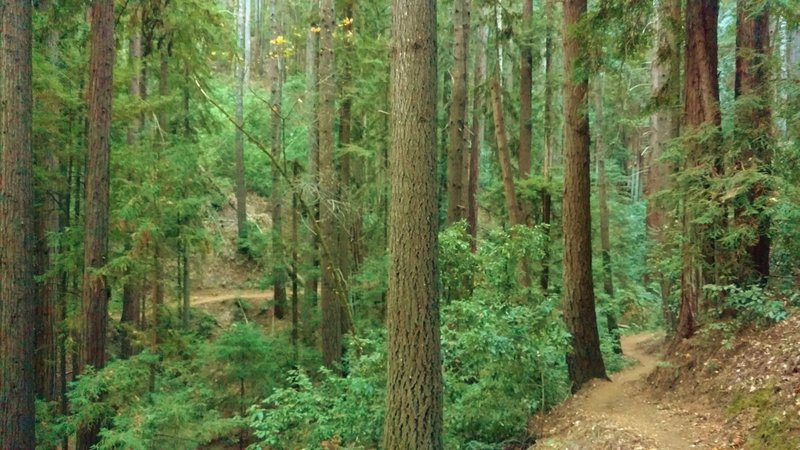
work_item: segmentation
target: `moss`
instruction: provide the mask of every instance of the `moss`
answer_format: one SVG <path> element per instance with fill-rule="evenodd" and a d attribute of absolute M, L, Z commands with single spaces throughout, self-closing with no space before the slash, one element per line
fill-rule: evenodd
<path fill-rule="evenodd" d="M 797 450 L 799 442 L 798 432 L 800 432 L 800 424 L 790 416 L 785 416 L 776 406 L 775 391 L 773 387 L 769 386 L 750 393 L 740 393 L 732 400 L 727 409 L 728 415 L 736 415 L 749 410 L 753 411 L 756 424 L 749 437 L 746 448 L 754 450 Z"/>

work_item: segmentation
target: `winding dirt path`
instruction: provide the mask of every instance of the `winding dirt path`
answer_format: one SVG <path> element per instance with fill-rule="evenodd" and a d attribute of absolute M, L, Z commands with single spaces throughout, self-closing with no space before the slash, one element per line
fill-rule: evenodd
<path fill-rule="evenodd" d="M 634 365 L 614 375 L 611 382 L 596 381 L 555 411 L 552 421 L 545 418 L 543 434 L 534 449 L 645 449 L 682 450 L 712 448 L 704 443 L 706 432 L 698 423 L 698 415 L 685 409 L 657 403 L 647 392 L 645 381 L 648 374 L 656 368 L 660 358 L 647 350 L 658 338 L 656 334 L 647 333 L 622 337 L 622 345 L 625 355 L 638 361 Z"/>
<path fill-rule="evenodd" d="M 268 300 L 273 297 L 273 293 L 271 289 L 265 290 L 235 290 L 213 289 L 214 290 L 199 291 L 193 294 L 191 300 L 191 306 L 198 306 L 206 305 L 239 299 L 255 301 L 264 300 Z"/>

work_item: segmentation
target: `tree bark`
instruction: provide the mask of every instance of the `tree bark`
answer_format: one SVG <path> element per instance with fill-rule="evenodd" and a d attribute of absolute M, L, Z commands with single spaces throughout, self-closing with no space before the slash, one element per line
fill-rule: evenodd
<path fill-rule="evenodd" d="M 567 357 L 568 371 L 574 393 L 585 383 L 594 378 L 607 378 L 600 348 L 596 317 L 592 275 L 591 226 L 590 205 L 590 187 L 589 120 L 587 115 L 588 99 L 588 78 L 585 55 L 581 37 L 577 33 L 576 26 L 587 11 L 587 0 L 564 0 L 564 31 L 565 91 L 564 106 L 565 128 L 565 166 L 563 208 L 564 246 L 564 268 L 563 279 L 564 301 L 563 312 L 567 328 L 572 336 L 572 348 Z"/>
<path fill-rule="evenodd" d="M 390 259 L 387 320 L 388 338 L 387 406 L 384 427 L 383 448 L 388 450 L 427 449 L 442 449 L 442 409 L 443 401 L 439 322 L 437 252 L 437 190 L 435 173 L 437 165 L 436 110 L 437 97 L 436 0 L 392 0 L 392 32 L 390 90 L 391 102 L 391 151 L 390 155 L 391 199 L 389 222 L 389 249 Z"/>
<path fill-rule="evenodd" d="M 551 170 L 553 158 L 553 148 L 554 144 L 553 133 L 554 122 L 553 109 L 553 92 L 555 88 L 555 81 L 553 71 L 553 61 L 554 9 L 553 0 L 545 0 L 545 55 L 544 120 L 544 144 L 543 167 L 543 176 L 548 185 L 551 180 Z M 552 220 L 552 201 L 549 187 L 544 187 L 540 194 L 542 206 L 542 222 L 546 227 L 546 234 L 551 235 L 550 227 Z M 543 292 L 547 292 L 549 287 L 550 269 L 550 243 L 548 238 L 545 244 L 542 260 L 542 271 L 540 277 L 540 286 Z"/>
<path fill-rule="evenodd" d="M 488 33 L 488 26 L 484 24 L 479 28 L 475 51 L 474 91 L 472 113 L 471 146 L 467 172 L 468 177 L 467 206 L 467 220 L 469 233 L 472 237 L 471 248 L 474 253 L 477 249 L 478 211 L 477 194 L 479 186 L 480 172 L 480 154 L 484 136 L 483 113 L 484 87 L 486 80 L 486 68 Z"/>
<path fill-rule="evenodd" d="M 337 187 L 334 158 L 335 67 L 333 33 L 336 28 L 333 0 L 321 0 L 320 5 L 321 23 L 319 69 L 319 166 L 320 192 L 320 237 L 323 246 L 330 250 L 335 248 L 336 238 L 334 207 Z M 337 269 L 334 257 L 329 251 L 323 251 L 321 257 L 321 270 L 322 286 L 320 299 L 322 316 L 322 328 L 321 332 L 323 360 L 324 365 L 334 371 L 339 373 L 342 354 L 342 306 L 337 298 L 335 273 Z"/>
<path fill-rule="evenodd" d="M 491 97 L 494 121 L 495 134 L 506 203 L 506 207 L 508 212 L 510 221 L 512 226 L 524 224 L 524 216 L 520 209 L 515 190 L 513 168 L 511 164 L 510 153 L 505 125 L 500 79 L 500 74 L 496 71 L 492 79 L 491 92 Z"/>
<path fill-rule="evenodd" d="M 0 124 L 0 212 L 0 355 L 0 441 L 0 449 L 35 448 L 35 377 L 34 370 L 35 320 L 35 290 L 33 268 L 34 235 L 31 227 L 34 218 L 32 128 L 32 2 L 23 0 L 7 0 L 0 16 L 0 84 L 3 97 Z"/>
<path fill-rule="evenodd" d="M 106 360 L 107 314 L 109 292 L 109 286 L 105 277 L 100 271 L 107 264 L 109 220 L 109 176 L 111 113 L 113 94 L 113 68 L 115 56 L 114 33 L 114 0 L 94 0 L 91 9 L 91 31 L 90 82 L 88 92 L 88 145 L 86 179 L 86 196 L 84 270 L 82 301 L 82 341 L 79 373 L 83 372 L 88 364 L 98 369 L 104 367 Z M 96 422 L 78 430 L 76 449 L 88 449 L 99 441 L 100 422 Z"/>
<path fill-rule="evenodd" d="M 769 4 L 750 0 L 737 0 L 736 66 L 735 95 L 737 100 L 735 115 L 737 142 L 740 148 L 736 168 L 740 170 L 750 169 L 767 174 L 771 173 L 772 150 L 772 115 L 771 106 L 772 94 L 769 79 L 770 34 L 769 29 Z M 765 207 L 764 197 L 768 196 L 768 187 L 761 181 L 750 187 L 744 203 L 755 211 L 750 214 L 742 213 L 743 206 L 738 207 L 737 219 L 754 229 L 755 240 L 747 245 L 749 261 L 738 269 L 740 283 L 755 280 L 765 283 L 770 273 L 770 219 Z"/>
<path fill-rule="evenodd" d="M 531 38 L 529 30 L 532 18 L 533 6 L 533 0 L 524 0 L 522 14 L 524 34 L 520 42 L 521 55 L 520 72 L 520 86 L 519 149 L 518 153 L 519 173 L 520 180 L 526 180 L 531 176 L 532 154 L 532 134 L 533 130 L 532 117 L 532 70 L 533 56 Z M 523 200 L 519 205 L 525 224 L 532 225 L 532 205 Z"/>
<path fill-rule="evenodd" d="M 669 189 L 669 177 L 673 168 L 667 163 L 661 160 L 668 142 L 679 136 L 680 114 L 680 56 L 681 0 L 659 0 L 656 18 L 656 32 L 655 45 L 651 65 L 651 74 L 652 96 L 655 110 L 651 115 L 650 148 L 646 155 L 647 176 L 645 194 L 647 201 L 646 223 L 649 239 L 658 246 L 664 245 L 668 226 L 672 221 L 672 217 L 664 204 L 656 198 L 657 194 Z M 654 273 L 660 285 L 663 318 L 668 329 L 673 332 L 677 321 L 668 300 L 672 283 L 664 273 Z"/>
<path fill-rule="evenodd" d="M 685 16 L 686 29 L 683 128 L 691 139 L 687 139 L 687 155 L 685 159 L 685 169 L 700 164 L 703 153 L 710 153 L 714 158 L 718 150 L 714 139 L 705 139 L 702 143 L 694 136 L 701 128 L 712 127 L 718 130 L 720 123 L 717 46 L 717 18 L 719 7 L 718 0 L 688 0 Z M 677 337 L 687 338 L 693 335 L 698 325 L 697 320 L 700 291 L 703 284 L 702 263 L 697 254 L 702 254 L 706 260 L 713 259 L 713 250 L 702 230 L 692 222 L 691 204 L 697 199 L 685 194 L 684 199 L 682 225 L 684 240 L 682 248 L 681 299 L 677 330 Z M 717 168 L 710 168 L 711 175 Z"/>
<path fill-rule="evenodd" d="M 237 15 L 237 31 L 238 49 L 241 53 L 235 63 L 235 77 L 236 81 L 235 94 L 235 120 L 239 126 L 243 126 L 244 120 L 244 96 L 246 73 L 249 68 L 246 67 L 250 57 L 244 53 L 245 47 L 246 5 L 247 0 L 239 0 Z M 244 160 L 244 138 L 240 129 L 236 128 L 234 146 L 235 172 L 234 176 L 238 235 L 241 246 L 243 240 L 247 238 L 247 212 L 246 203 L 247 191 L 245 179 Z"/>
<path fill-rule="evenodd" d="M 277 168 L 272 168 L 271 198 L 272 206 L 272 270 L 274 301 L 274 314 L 277 319 L 284 319 L 287 304 L 285 254 L 283 243 L 283 222 L 282 214 L 284 191 L 282 178 Z M 271 112 L 271 149 L 272 153 L 278 161 L 283 161 L 282 120 L 283 49 L 282 45 L 275 43 L 277 37 L 282 35 L 282 26 L 279 14 L 277 0 L 270 0 L 269 4 L 270 26 L 272 33 L 271 57 L 269 66 L 271 93 L 271 100 L 270 104 Z"/>
<path fill-rule="evenodd" d="M 463 200 L 463 194 L 465 175 L 464 171 L 466 117 L 468 96 L 467 91 L 467 71 L 468 49 L 470 19 L 469 0 L 454 0 L 453 22 L 454 44 L 453 54 L 454 60 L 452 72 L 452 85 L 449 109 L 447 164 L 447 193 L 448 197 L 447 214 L 447 223 L 452 224 L 464 218 L 466 210 Z"/>
<path fill-rule="evenodd" d="M 316 24 L 315 20 L 310 24 L 306 46 L 306 114 L 309 121 L 308 136 L 309 157 L 308 168 L 308 181 L 313 199 L 310 203 L 312 204 L 312 210 L 307 220 L 315 222 L 319 221 L 319 129 L 318 124 L 317 97 L 318 83 L 317 76 L 319 35 L 315 30 Z M 319 281 L 318 270 L 320 266 L 319 255 L 319 236 L 310 232 L 306 260 L 306 264 L 308 272 L 304 289 L 304 304 L 309 310 L 317 307 L 317 297 Z M 310 345 L 313 339 L 314 330 L 309 326 L 304 326 L 303 340 Z"/>

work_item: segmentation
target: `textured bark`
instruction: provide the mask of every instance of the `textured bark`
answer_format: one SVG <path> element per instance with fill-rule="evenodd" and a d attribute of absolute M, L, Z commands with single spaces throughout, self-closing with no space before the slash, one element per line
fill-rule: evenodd
<path fill-rule="evenodd" d="M 344 17 L 348 19 L 342 28 L 345 35 L 342 51 L 343 55 L 343 62 L 339 83 L 341 95 L 341 106 L 339 114 L 339 147 L 344 150 L 339 156 L 338 191 L 337 199 L 344 205 L 350 205 L 351 179 L 352 172 L 350 155 L 347 151 L 347 147 L 352 144 L 352 73 L 351 60 L 354 56 L 351 36 L 353 32 L 353 0 L 349 0 L 345 2 L 343 11 Z M 339 225 L 336 229 L 337 235 L 336 245 L 337 267 L 346 287 L 351 271 L 352 247 L 352 232 L 353 217 L 349 208 L 343 208 L 339 215 Z M 341 311 L 342 320 L 342 333 L 348 332 L 346 320 L 347 311 Z"/>
<path fill-rule="evenodd" d="M 437 214 L 436 155 L 436 113 L 437 77 L 436 46 L 436 0 L 392 0 L 392 34 L 390 87 L 391 109 L 391 151 L 390 155 L 391 199 L 389 222 L 389 247 L 390 259 L 387 321 L 388 343 L 387 406 L 385 419 L 383 448 L 393 450 L 442 448 L 442 409 L 443 401 L 439 322 L 437 253 Z"/>
<path fill-rule="evenodd" d="M 234 177 L 238 236 L 240 240 L 247 239 L 247 212 L 246 201 L 247 193 L 244 166 L 244 138 L 242 132 L 236 127 L 235 132 L 234 148 L 235 170 Z M 236 81 L 235 94 L 235 121 L 240 127 L 244 122 L 244 95 L 246 74 L 247 70 L 246 63 L 250 58 L 242 53 L 235 62 L 235 77 Z M 237 30 L 238 48 L 240 52 L 245 52 L 246 3 L 250 0 L 240 0 L 237 12 Z"/>
<path fill-rule="evenodd" d="M 581 65 L 585 64 L 581 37 L 576 34 L 575 26 L 587 12 L 587 0 L 564 0 L 564 31 L 565 91 L 564 106 L 565 128 L 565 164 L 563 208 L 564 246 L 564 268 L 563 279 L 564 299 L 563 312 L 568 331 L 572 334 L 571 350 L 567 356 L 568 370 L 574 393 L 585 383 L 594 378 L 606 378 L 605 368 L 600 349 L 596 317 L 592 275 L 590 188 L 589 120 L 587 115 L 588 99 L 588 83 L 586 71 Z"/>
<path fill-rule="evenodd" d="M 681 0 L 660 0 L 657 5 L 655 46 L 651 68 L 652 97 L 654 101 L 655 109 L 651 116 L 650 148 L 646 155 L 647 176 L 645 194 L 647 201 L 646 225 L 650 239 L 658 245 L 664 244 L 666 230 L 672 219 L 665 205 L 654 196 L 669 188 L 669 175 L 673 169 L 669 164 L 661 160 L 668 142 L 678 137 L 680 121 L 680 54 Z M 674 331 L 675 317 L 669 302 L 669 296 L 672 282 L 663 273 L 653 273 L 660 285 L 662 304 L 662 314 L 667 328 Z"/>
<path fill-rule="evenodd" d="M 544 121 L 544 144 L 543 167 L 543 176 L 547 182 L 551 181 L 551 169 L 553 158 L 553 148 L 554 144 L 553 127 L 554 118 L 553 113 L 553 92 L 555 88 L 555 82 L 553 72 L 553 53 L 554 47 L 553 43 L 554 25 L 553 4 L 554 0 L 545 0 L 545 53 L 544 57 L 545 62 Z M 550 235 L 550 226 L 552 219 L 552 200 L 549 188 L 543 188 L 540 194 L 542 206 L 542 223 L 548 227 L 546 232 Z M 549 287 L 550 269 L 550 244 L 549 239 L 545 244 L 542 261 L 542 270 L 540 278 L 540 286 L 543 292 L 547 292 Z"/>
<path fill-rule="evenodd" d="M 683 128 L 688 136 L 702 127 L 719 127 L 720 123 L 717 46 L 717 18 L 719 7 L 718 0 L 688 0 L 685 17 L 686 31 L 684 94 Z M 685 195 L 682 222 L 684 241 L 682 248 L 681 299 L 677 330 L 677 336 L 683 338 L 691 337 L 696 330 L 700 290 L 704 282 L 699 252 L 706 260 L 713 259 L 713 248 L 704 237 L 701 229 L 692 223 L 691 211 L 687 205 L 692 199 Z M 717 151 L 716 144 L 711 140 L 701 143 L 693 139 L 688 142 L 686 168 L 699 164 L 704 153 L 715 155 Z"/>
<path fill-rule="evenodd" d="M 335 67 L 333 33 L 336 28 L 333 0 L 320 0 L 320 18 L 321 22 L 319 68 L 319 167 L 320 203 L 320 243 L 328 249 L 335 249 L 336 237 L 334 206 L 337 187 L 334 158 Z M 330 251 L 323 251 L 321 255 L 321 273 L 322 283 L 320 300 L 322 316 L 322 328 L 321 332 L 323 360 L 326 367 L 338 372 L 342 356 L 342 308 L 337 298 L 335 273 L 336 263 Z"/>
<path fill-rule="evenodd" d="M 518 152 L 519 178 L 526 181 L 531 176 L 532 154 L 532 133 L 533 129 L 532 118 L 532 73 L 533 53 L 529 33 L 522 37 L 520 44 L 521 57 L 520 68 L 520 87 L 519 148 Z M 533 8 L 533 0 L 524 0 L 522 13 L 523 29 L 527 30 L 531 23 Z M 519 206 L 526 224 L 532 225 L 532 205 L 523 200 Z"/>
<path fill-rule="evenodd" d="M 282 215 L 284 191 L 282 177 L 277 169 L 273 167 L 272 172 L 271 199 L 272 207 L 272 271 L 274 298 L 274 314 L 277 319 L 283 319 L 287 305 L 285 255 L 285 250 L 283 244 L 283 224 Z M 271 152 L 278 161 L 283 161 L 282 122 L 283 47 L 276 45 L 271 49 L 269 66 L 271 97 L 270 105 L 271 111 Z M 269 5 L 270 26 L 273 41 L 282 34 L 282 24 L 279 14 L 277 0 L 270 0 Z"/>
<path fill-rule="evenodd" d="M 455 0 L 453 13 L 454 39 L 452 78 L 452 85 L 449 110 L 447 162 L 447 223 L 451 224 L 464 218 L 467 210 L 463 204 L 463 191 L 466 177 L 464 171 L 464 161 L 466 145 L 466 114 L 468 97 L 467 92 L 467 71 L 469 28 L 470 23 L 469 0 Z"/>
<path fill-rule="evenodd" d="M 500 164 L 502 178 L 507 209 L 511 225 L 520 225 L 524 224 L 524 216 L 520 209 L 515 190 L 513 168 L 511 164 L 510 153 L 505 125 L 502 97 L 499 72 L 495 72 L 492 80 L 491 91 L 491 97 L 494 121 L 495 135 L 497 145 L 498 157 Z"/>
<path fill-rule="evenodd" d="M 740 147 L 736 169 L 754 169 L 764 173 L 769 173 L 772 159 L 772 115 L 771 106 L 772 94 L 769 78 L 770 33 L 769 28 L 769 5 L 755 0 L 738 0 L 737 5 L 737 21 L 735 95 L 737 99 L 735 117 L 737 140 Z M 768 195 L 767 188 L 763 183 L 758 183 L 749 189 L 746 202 L 755 212 L 747 216 L 737 211 L 738 220 L 754 229 L 756 239 L 746 247 L 750 259 L 738 269 L 740 283 L 756 279 L 766 283 L 770 273 L 770 219 L 764 208 L 764 197 Z"/>
<path fill-rule="evenodd" d="M 318 200 L 319 182 L 319 141 L 317 107 L 317 96 L 318 34 L 313 30 L 317 21 L 312 21 L 308 32 L 306 52 L 306 102 L 307 108 L 306 113 L 309 124 L 308 135 L 309 159 L 307 171 L 309 175 L 308 183 L 314 199 L 312 203 L 312 210 L 307 220 L 315 222 L 319 220 L 319 204 Z M 311 309 L 317 307 L 319 256 L 319 236 L 311 232 L 309 236 L 308 251 L 305 258 L 308 272 L 304 288 L 304 302 L 307 308 Z M 315 330 L 309 326 L 305 326 L 303 332 L 304 341 L 307 345 L 311 345 Z"/>
<path fill-rule="evenodd" d="M 603 109 L 604 86 L 602 73 L 597 75 L 595 99 L 595 156 L 598 173 L 598 199 L 600 218 L 601 251 L 603 274 L 603 289 L 609 300 L 613 301 L 614 296 L 613 277 L 611 258 L 610 225 L 610 217 L 608 205 L 608 182 L 605 164 L 604 118 Z M 622 353 L 620 338 L 617 322 L 613 312 L 608 311 L 606 314 L 607 330 L 614 339 L 614 353 Z"/>
<path fill-rule="evenodd" d="M 0 84 L 3 98 L 0 125 L 0 236 L 0 356 L 0 449 L 35 448 L 35 378 L 34 373 L 35 291 L 33 271 L 34 236 L 32 227 L 34 216 L 33 191 L 32 112 L 32 3 L 24 0 L 7 0 L 0 18 Z"/>
<path fill-rule="evenodd" d="M 467 220 L 469 233 L 472 237 L 471 248 L 474 253 L 477 249 L 478 211 L 477 195 L 480 176 L 480 154 L 484 136 L 483 113 L 483 100 L 485 96 L 482 90 L 486 80 L 486 67 L 488 32 L 488 26 L 482 25 L 479 30 L 475 50 L 476 57 L 475 62 L 474 80 L 475 92 L 473 97 L 470 156 L 467 168 L 468 181 L 467 202 Z"/>
<path fill-rule="evenodd" d="M 98 368 L 104 367 L 106 360 L 106 344 L 109 286 L 104 275 L 98 271 L 107 264 L 109 220 L 109 172 L 111 117 L 113 90 L 112 78 L 115 54 L 114 37 L 114 0 L 94 0 L 91 9 L 91 30 L 90 81 L 88 92 L 88 146 L 86 176 L 86 205 L 85 224 L 84 271 L 82 298 L 82 341 L 79 373 L 88 365 Z M 79 429 L 76 447 L 81 450 L 89 448 L 99 441 L 100 423 L 94 423 Z"/>

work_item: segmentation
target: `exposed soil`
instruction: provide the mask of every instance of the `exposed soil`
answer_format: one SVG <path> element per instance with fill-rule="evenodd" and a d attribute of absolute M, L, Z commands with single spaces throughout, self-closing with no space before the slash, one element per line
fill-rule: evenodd
<path fill-rule="evenodd" d="M 655 400 L 646 382 L 647 377 L 658 365 L 661 358 L 653 351 L 660 348 L 663 337 L 650 333 L 622 337 L 623 352 L 629 357 L 637 361 L 634 365 L 614 375 L 611 381 L 595 381 L 534 425 L 538 430 L 539 440 L 533 449 L 656 449 L 675 450 L 724 448 L 720 431 L 724 426 L 722 418 L 697 403 L 690 410 L 664 401 L 660 402 Z"/>

